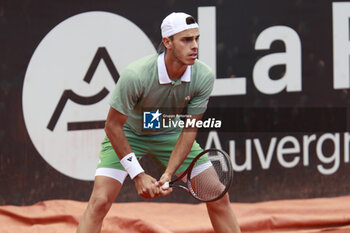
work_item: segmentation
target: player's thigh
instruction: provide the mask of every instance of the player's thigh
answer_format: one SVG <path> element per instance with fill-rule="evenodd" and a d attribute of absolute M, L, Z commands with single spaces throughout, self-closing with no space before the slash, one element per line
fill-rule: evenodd
<path fill-rule="evenodd" d="M 198 189 L 210 191 L 216 193 L 220 193 L 224 191 L 225 187 L 221 182 L 219 177 L 214 167 L 208 164 L 208 166 L 203 166 L 205 165 L 204 163 L 201 169 L 199 165 L 197 168 L 198 170 L 196 175 L 192 176 L 191 177 L 191 185 L 194 190 L 194 191 L 199 192 L 200 190 Z"/>

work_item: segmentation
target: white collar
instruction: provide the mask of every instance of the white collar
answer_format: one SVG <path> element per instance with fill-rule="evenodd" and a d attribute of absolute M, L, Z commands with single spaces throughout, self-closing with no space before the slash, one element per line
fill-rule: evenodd
<path fill-rule="evenodd" d="M 165 64 L 164 55 L 166 53 L 163 53 L 159 55 L 157 61 L 158 67 L 158 71 L 159 83 L 162 84 L 167 84 L 172 83 L 172 81 L 169 77 L 167 72 Z M 191 66 L 187 66 L 186 70 L 182 76 L 181 79 L 182 82 L 190 82 L 191 78 Z"/>

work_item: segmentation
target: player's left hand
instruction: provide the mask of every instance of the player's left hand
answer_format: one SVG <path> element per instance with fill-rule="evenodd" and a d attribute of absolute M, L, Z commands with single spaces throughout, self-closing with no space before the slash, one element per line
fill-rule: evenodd
<path fill-rule="evenodd" d="M 167 173 L 164 173 L 161 177 L 157 183 L 157 184 L 160 188 L 160 195 L 164 196 L 168 195 L 172 192 L 172 188 L 163 189 L 162 187 L 164 183 L 172 181 L 171 180 L 171 175 Z"/>

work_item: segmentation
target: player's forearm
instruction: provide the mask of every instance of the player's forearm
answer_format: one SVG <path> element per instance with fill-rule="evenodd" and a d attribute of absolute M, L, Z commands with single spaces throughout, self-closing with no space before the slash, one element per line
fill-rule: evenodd
<path fill-rule="evenodd" d="M 123 129 L 121 124 L 121 126 L 117 124 L 106 124 L 105 130 L 107 135 L 109 138 L 113 148 L 115 151 L 120 160 L 120 162 L 132 180 L 133 179 L 138 177 L 140 178 L 139 174 L 144 174 L 144 171 L 137 159 L 135 154 L 132 151 L 129 143 L 125 135 Z"/>
<path fill-rule="evenodd" d="M 167 167 L 165 173 L 171 174 L 170 175 L 170 176 L 174 175 L 174 174 L 178 168 L 183 162 L 191 150 L 193 144 L 195 140 L 197 133 L 197 129 L 193 129 L 189 130 L 185 130 L 181 133 L 177 142 L 170 157 L 170 159 Z"/>
<path fill-rule="evenodd" d="M 179 137 L 171 155 L 169 161 L 168 165 L 166 169 L 165 173 L 167 173 L 171 176 L 173 175 L 183 162 L 191 150 L 192 147 L 194 142 L 197 135 L 197 130 L 199 130 L 195 127 L 188 127 L 183 130 Z M 200 115 L 194 115 L 190 116 L 191 119 L 200 120 L 202 119 L 203 114 L 198 114 Z"/>
<path fill-rule="evenodd" d="M 122 125 L 118 125 L 110 123 L 107 120 L 106 124 L 105 129 L 106 134 L 110 141 L 112 145 L 112 146 L 120 160 L 126 155 L 132 152 L 130 145 L 124 133 L 124 131 Z"/>

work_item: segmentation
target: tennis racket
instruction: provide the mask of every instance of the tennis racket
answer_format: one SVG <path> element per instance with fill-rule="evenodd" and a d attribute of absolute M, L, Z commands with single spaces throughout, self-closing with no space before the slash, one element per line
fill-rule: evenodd
<path fill-rule="evenodd" d="M 217 149 L 207 149 L 197 155 L 186 170 L 181 175 L 169 182 L 167 182 L 162 185 L 162 189 L 167 189 L 171 187 L 181 188 L 191 194 L 196 199 L 202 202 L 208 202 L 220 199 L 228 190 L 231 184 L 233 177 L 233 170 L 230 159 L 225 151 Z M 210 160 L 206 162 L 199 158 L 207 158 Z"/>

